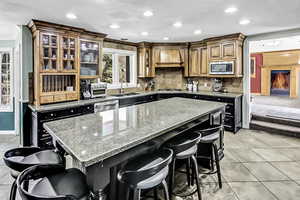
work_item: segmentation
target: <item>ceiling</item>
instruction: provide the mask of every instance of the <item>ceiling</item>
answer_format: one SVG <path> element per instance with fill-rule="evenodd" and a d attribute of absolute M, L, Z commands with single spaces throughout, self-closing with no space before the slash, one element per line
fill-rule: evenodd
<path fill-rule="evenodd" d="M 300 35 L 296 36 L 288 37 L 273 39 L 266 40 L 254 41 L 250 42 L 250 51 L 251 53 L 256 52 L 263 52 L 278 51 L 285 50 L 300 49 Z"/>
<path fill-rule="evenodd" d="M 205 38 L 239 32 L 249 35 L 275 31 L 300 27 L 300 0 L 200 0 L 92 0 L 0 0 L 0 40 L 5 39 L 14 39 L 16 36 L 16 30 L 15 26 L 19 24 L 27 24 L 31 18 L 42 20 L 85 28 L 91 31 L 107 33 L 108 37 L 116 39 L 126 38 L 130 41 L 136 42 L 143 41 L 163 41 L 163 37 L 168 37 L 170 42 L 187 41 L 196 41 Z M 225 13 L 224 10 L 232 5 L 238 8 L 238 11 L 232 14 Z M 71 20 L 65 17 L 68 12 L 74 13 L 78 19 Z M 247 25 L 239 25 L 240 19 L 248 19 L 252 22 Z M 142 14 L 147 10 L 150 10 L 155 14 L 151 17 L 146 17 Z M 182 22 L 183 26 L 180 28 L 173 27 L 173 23 L 177 21 Z M 117 29 L 112 29 L 108 26 L 112 24 L 117 24 L 121 27 Z M 202 29 L 202 34 L 196 36 L 193 32 L 197 29 Z M 140 34 L 145 31 L 149 33 L 147 37 Z"/>

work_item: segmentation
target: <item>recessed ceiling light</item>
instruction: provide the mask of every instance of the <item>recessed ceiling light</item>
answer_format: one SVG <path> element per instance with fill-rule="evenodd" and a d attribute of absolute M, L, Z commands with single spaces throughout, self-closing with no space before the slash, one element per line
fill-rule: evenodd
<path fill-rule="evenodd" d="M 164 37 L 163 40 L 169 40 L 169 37 Z"/>
<path fill-rule="evenodd" d="M 195 30 L 194 33 L 196 35 L 198 35 L 202 33 L 202 30 L 198 29 L 199 30 Z"/>
<path fill-rule="evenodd" d="M 148 17 L 153 16 L 153 12 L 149 10 L 144 12 L 144 16 Z"/>
<path fill-rule="evenodd" d="M 117 24 L 111 24 L 110 27 L 112 29 L 117 29 L 121 27 Z"/>
<path fill-rule="evenodd" d="M 141 35 L 146 36 L 148 36 L 148 32 L 142 32 Z"/>
<path fill-rule="evenodd" d="M 176 22 L 172 25 L 177 28 L 183 27 L 182 26 L 182 22 L 178 22 L 180 21 Z"/>
<path fill-rule="evenodd" d="M 248 19 L 244 19 L 240 21 L 239 24 L 242 25 L 246 25 L 250 23 L 250 20 Z"/>
<path fill-rule="evenodd" d="M 66 16 L 68 19 L 73 19 L 71 20 L 77 19 L 77 16 L 73 13 L 67 13 Z"/>
<path fill-rule="evenodd" d="M 238 9 L 235 7 L 228 7 L 227 10 L 226 8 L 224 12 L 227 13 L 231 14 L 236 12 Z"/>

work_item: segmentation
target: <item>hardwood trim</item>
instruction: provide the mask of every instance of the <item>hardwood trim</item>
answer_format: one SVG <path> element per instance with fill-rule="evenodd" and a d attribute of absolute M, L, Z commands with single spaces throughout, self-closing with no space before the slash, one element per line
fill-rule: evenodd
<path fill-rule="evenodd" d="M 28 27 L 33 31 L 38 30 L 36 29 L 42 30 L 44 30 L 43 29 L 56 31 L 56 29 L 67 31 L 76 32 L 82 34 L 86 34 L 98 37 L 103 38 L 107 36 L 107 34 L 97 32 L 89 31 L 85 30 L 87 29 L 82 28 L 65 25 L 60 24 L 51 22 L 48 22 L 40 20 L 33 19 L 28 23 Z"/>
<path fill-rule="evenodd" d="M 110 38 L 104 38 L 104 42 L 109 42 L 119 44 L 131 46 L 138 47 L 139 45 L 139 43 L 137 43 L 126 41 L 119 40 Z"/>

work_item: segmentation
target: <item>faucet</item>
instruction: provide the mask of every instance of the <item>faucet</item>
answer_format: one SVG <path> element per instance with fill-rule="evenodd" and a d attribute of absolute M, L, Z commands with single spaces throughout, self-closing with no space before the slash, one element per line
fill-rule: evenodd
<path fill-rule="evenodd" d="M 121 85 L 120 90 L 120 94 L 123 94 L 124 92 L 123 83 L 124 85 L 123 81 L 124 83 L 124 78 L 126 70 L 122 68 L 120 71 L 121 78 L 120 81 L 120 85 L 121 83 L 120 87 Z"/>
<path fill-rule="evenodd" d="M 120 94 L 123 94 L 124 92 L 123 83 L 122 79 L 121 81 Z"/>

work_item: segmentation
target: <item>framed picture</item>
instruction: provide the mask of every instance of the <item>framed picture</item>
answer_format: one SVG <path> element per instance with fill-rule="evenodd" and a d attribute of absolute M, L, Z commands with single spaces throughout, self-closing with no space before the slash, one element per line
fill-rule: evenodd
<path fill-rule="evenodd" d="M 251 74 L 251 78 L 255 78 L 256 76 L 256 58 L 255 57 L 251 57 L 250 66 Z"/>

